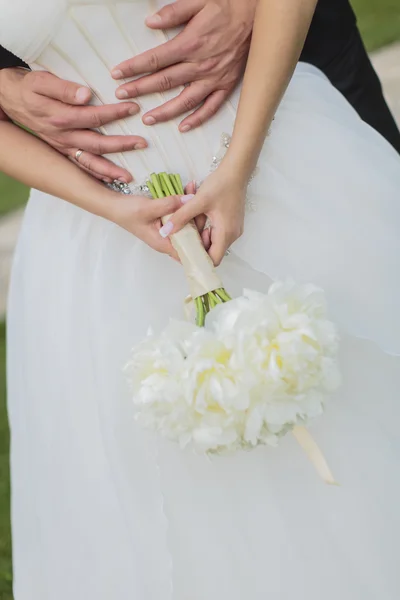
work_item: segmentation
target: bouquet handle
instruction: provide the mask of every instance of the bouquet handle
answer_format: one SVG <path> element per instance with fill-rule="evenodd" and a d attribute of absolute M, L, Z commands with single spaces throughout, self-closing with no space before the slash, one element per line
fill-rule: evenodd
<path fill-rule="evenodd" d="M 222 281 L 218 275 L 211 259 L 205 249 L 197 229 L 194 223 L 189 223 L 181 230 L 171 236 L 171 242 L 177 253 L 181 261 L 189 286 L 191 296 L 193 300 L 215 290 L 223 287 Z M 170 217 L 165 217 L 162 222 L 167 222 Z"/>

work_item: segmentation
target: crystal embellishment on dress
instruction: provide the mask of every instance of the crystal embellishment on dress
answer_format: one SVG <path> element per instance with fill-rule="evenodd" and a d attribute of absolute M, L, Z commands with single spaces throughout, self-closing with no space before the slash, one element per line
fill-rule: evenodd
<path fill-rule="evenodd" d="M 221 144 L 219 149 L 217 153 L 213 156 L 211 165 L 210 170 L 211 173 L 215 171 L 220 165 L 228 150 L 232 139 L 230 135 L 226 133 L 222 133 L 221 138 Z M 249 188 L 251 183 L 256 175 L 257 175 L 258 169 L 256 168 L 250 178 L 248 186 L 248 192 L 246 196 L 246 209 L 251 212 L 256 211 L 256 206 L 254 202 L 251 197 L 251 191 Z"/>
<path fill-rule="evenodd" d="M 117 192 L 121 193 L 125 195 L 135 195 L 144 196 L 150 198 L 152 198 L 149 188 L 146 184 L 129 184 L 115 180 L 113 183 L 107 184 L 110 189 Z"/>

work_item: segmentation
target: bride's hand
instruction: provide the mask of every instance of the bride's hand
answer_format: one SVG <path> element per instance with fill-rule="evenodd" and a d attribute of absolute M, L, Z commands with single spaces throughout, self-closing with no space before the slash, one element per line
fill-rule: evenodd
<path fill-rule="evenodd" d="M 204 214 L 210 219 L 211 225 L 209 254 L 215 265 L 219 265 L 230 245 L 242 235 L 244 226 L 245 204 L 247 182 L 241 177 L 236 176 L 234 170 L 222 165 L 206 179 L 194 197 L 185 197 L 189 199 L 180 209 L 175 212 L 166 225 L 160 229 L 159 234 L 164 238 L 177 232 L 193 219 Z M 203 234 L 203 242 L 208 245 Z"/>
<path fill-rule="evenodd" d="M 161 218 L 173 213 L 178 209 L 182 207 L 182 201 L 180 196 L 175 196 L 159 199 L 151 199 L 140 196 L 125 196 L 121 194 L 107 191 L 108 197 L 108 207 L 106 217 L 144 242 L 156 251 L 167 254 L 176 260 L 179 260 L 177 255 L 169 239 L 161 237 L 159 233 L 162 226 Z"/>

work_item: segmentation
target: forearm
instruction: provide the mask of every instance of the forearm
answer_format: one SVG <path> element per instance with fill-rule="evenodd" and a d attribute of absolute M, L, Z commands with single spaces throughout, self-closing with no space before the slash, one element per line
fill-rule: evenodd
<path fill-rule="evenodd" d="M 241 177 L 248 178 L 255 168 L 270 125 L 279 104 L 292 76 L 304 44 L 317 2 L 317 0 L 259 0 L 255 18 L 252 41 L 231 145 L 226 158 Z"/>
<path fill-rule="evenodd" d="M 0 171 L 32 187 L 70 202 L 92 213 L 108 218 L 113 194 L 107 188 L 92 177 L 80 169 L 67 159 L 43 142 L 10 122 L 0 120 Z"/>

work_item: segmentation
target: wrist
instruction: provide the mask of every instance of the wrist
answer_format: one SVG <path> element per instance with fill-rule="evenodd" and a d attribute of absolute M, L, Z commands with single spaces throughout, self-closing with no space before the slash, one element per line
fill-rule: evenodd
<path fill-rule="evenodd" d="M 229 178 L 234 181 L 235 185 L 240 188 L 247 187 L 250 180 L 256 167 L 256 160 L 251 160 L 247 154 L 247 156 L 233 150 L 229 149 L 221 163 L 219 168 L 223 168 L 229 174 Z"/>
<path fill-rule="evenodd" d="M 12 99 L 9 98 L 9 93 L 6 93 L 11 91 L 13 86 L 20 83 L 24 78 L 30 71 L 27 69 L 20 67 L 11 67 L 9 68 L 5 68 L 0 70 L 0 105 L 3 110 L 7 111 L 11 102 L 12 104 Z"/>
<path fill-rule="evenodd" d="M 117 223 L 118 221 L 119 210 L 121 198 L 121 194 L 110 189 L 106 185 L 99 182 L 100 183 L 96 186 L 98 189 L 93 191 L 90 199 L 96 208 L 96 212 L 99 216 L 112 222 Z"/>

